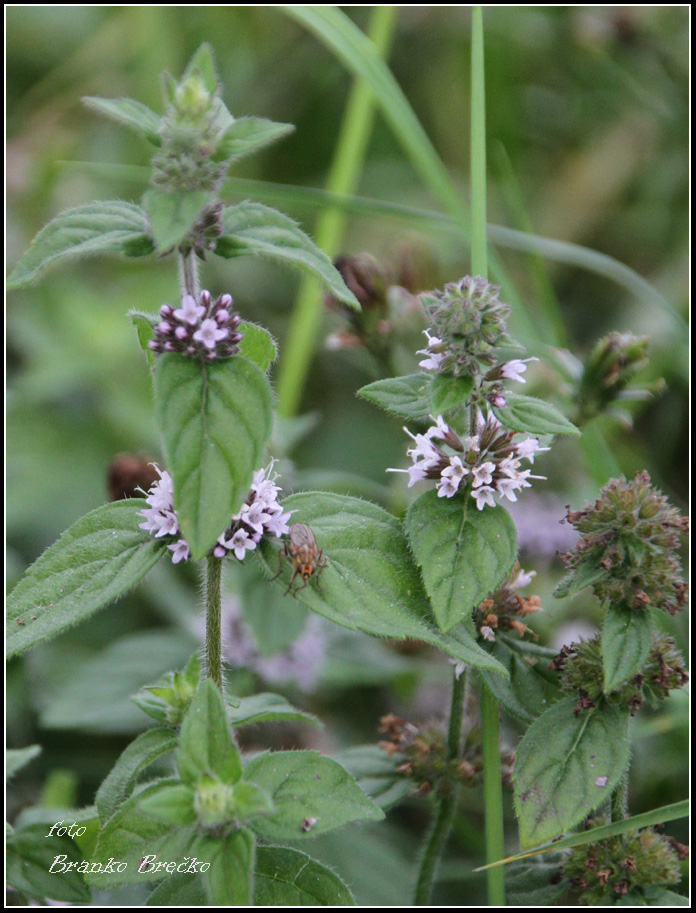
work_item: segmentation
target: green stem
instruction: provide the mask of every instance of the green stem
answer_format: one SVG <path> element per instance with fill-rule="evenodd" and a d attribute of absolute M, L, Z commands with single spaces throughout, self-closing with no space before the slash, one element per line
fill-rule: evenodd
<path fill-rule="evenodd" d="M 455 813 L 458 787 L 455 781 L 452 785 L 452 792 L 446 796 L 438 796 L 436 816 L 426 843 L 417 881 L 414 905 L 423 906 L 430 906 L 430 899 L 436 874 L 445 845 L 450 832 Z M 447 743 L 448 747 L 448 761 L 460 756 L 460 749 L 465 688 L 465 679 L 463 671 L 458 678 L 454 673 Z"/>
<path fill-rule="evenodd" d="M 623 774 L 619 783 L 611 798 L 611 819 L 612 823 L 623 820 L 628 817 L 628 786 L 629 782 L 628 769 L 626 769 Z"/>
<path fill-rule="evenodd" d="M 322 307 L 322 296 L 313 280 L 303 278 L 290 322 L 281 360 L 277 384 L 278 414 L 289 417 L 297 412 L 302 392 L 309 370 L 319 330 Z M 352 194 L 356 190 L 374 118 L 374 103 L 372 91 L 364 79 L 356 79 L 346 107 L 332 164 L 327 182 L 327 191 L 340 194 Z M 325 210 L 318 219 L 315 234 L 315 242 L 331 259 L 337 255 L 344 236 L 346 220 L 345 213 L 332 207 Z M 377 6 L 373 8 L 367 34 L 381 55 L 385 56 L 390 46 L 398 7 Z"/>
<path fill-rule="evenodd" d="M 222 561 L 209 555 L 207 561 L 206 600 L 206 642 L 205 646 L 206 668 L 206 677 L 212 680 L 222 694 L 221 638 L 221 573 Z"/>
<path fill-rule="evenodd" d="M 197 298 L 199 291 L 198 262 L 195 253 L 192 251 L 187 254 L 179 254 L 179 271 L 180 285 L 184 293 Z"/>
<path fill-rule="evenodd" d="M 472 274 L 487 277 L 488 271 L 486 222 L 486 135 L 483 24 L 481 7 L 474 7 L 472 21 L 471 78 L 471 216 Z"/>
<path fill-rule="evenodd" d="M 504 828 L 502 782 L 500 758 L 499 719 L 498 703 L 484 685 L 481 690 L 481 716 L 483 768 L 486 859 L 487 865 L 504 857 Z M 488 906 L 505 906 L 504 867 L 498 867 L 487 870 Z"/>

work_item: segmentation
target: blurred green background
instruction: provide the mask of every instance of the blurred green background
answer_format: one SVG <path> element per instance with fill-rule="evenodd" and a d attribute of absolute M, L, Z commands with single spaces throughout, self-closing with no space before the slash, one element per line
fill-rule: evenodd
<path fill-rule="evenodd" d="M 490 221 L 594 248 L 621 261 L 651 282 L 685 320 L 688 312 L 688 9 L 676 7 L 485 8 Z M 130 133 L 89 113 L 80 102 L 82 95 L 130 96 L 161 112 L 159 72 L 179 74 L 204 40 L 213 44 L 228 106 L 235 116 L 254 115 L 296 124 L 295 134 L 237 166 L 234 177 L 312 188 L 324 187 L 352 78 L 324 47 L 276 7 L 30 7 L 7 8 L 7 257 L 11 268 L 44 223 L 63 208 L 98 199 L 139 200 L 147 185 L 149 148 Z M 126 313 L 131 307 L 151 311 L 178 296 L 174 261 L 125 262 L 97 258 L 51 271 L 36 286 L 10 294 L 7 307 L 7 524 L 9 584 L 76 519 L 106 501 L 106 469 L 118 452 L 160 455 L 147 366 Z M 9 666 L 7 727 L 10 747 L 41 743 L 45 753 L 15 780 L 11 810 L 38 802 L 55 770 L 73 772 L 62 780 L 61 804 L 86 804 L 132 734 L 148 723 L 127 697 L 166 669 L 181 667 L 196 644 L 196 570 L 161 566 L 127 599 Z M 558 300 L 572 351 L 582 357 L 601 334 L 613 330 L 649 334 L 651 361 L 640 380 L 666 379 L 666 391 L 634 411 L 632 431 L 607 419 L 590 439 L 598 449 L 563 440 L 543 461 L 544 490 L 519 517 L 525 567 L 536 567 L 545 613 L 537 628 L 545 641 L 559 644 L 596 625 L 602 614 L 587 595 L 556 603 L 549 594 L 562 573 L 553 553 L 565 543 L 555 531 L 567 502 L 577 507 L 593 496 L 608 453 L 626 475 L 643 468 L 683 511 L 688 497 L 688 341 L 663 310 L 588 272 L 499 249 L 518 294 L 531 309 L 541 289 Z M 355 390 L 380 376 L 379 368 L 363 350 L 331 351 L 322 346 L 313 363 L 301 411 L 314 416 L 303 439 L 283 450 L 284 490 L 329 484 L 377 499 L 397 512 L 406 506 L 406 488 L 384 469 L 405 464 L 405 438 L 398 422 L 356 398 Z M 326 653 L 315 687 L 301 691 L 289 681 L 286 692 L 327 719 L 325 734 L 271 729 L 277 744 L 315 744 L 323 750 L 376 740 L 378 716 L 392 709 L 421 721 L 444 713 L 448 669 L 429 654 L 408 656 L 369 639 L 322 629 Z M 425 7 L 400 9 L 389 64 L 450 174 L 467 194 L 470 7 Z M 388 824 L 316 840 L 312 852 L 338 865 L 362 903 L 407 903 L 427 806 L 413 800 L 392 813 Z M 392 217 L 356 215 L 349 218 L 344 253 L 371 252 L 396 281 L 424 290 L 468 273 L 468 249 L 452 231 Z M 682 798 L 686 790 L 686 706 L 679 695 L 657 714 L 644 713 L 636 722 L 631 807 L 636 812 Z M 202 266 L 202 284 L 215 294 L 230 291 L 243 318 L 265 324 L 282 345 L 298 284 L 295 276 L 256 260 L 214 261 Z M 358 191 L 365 197 L 439 210 L 378 113 Z M 467 793 L 438 902 L 481 902 L 484 879 L 467 873 L 480 861 L 480 801 Z M 232 203 L 249 196 L 285 210 L 311 234 L 319 209 L 308 195 L 281 201 L 232 181 L 222 194 Z M 561 394 L 558 376 L 542 370 L 528 393 Z M 320 338 L 341 329 L 340 316 L 326 312 Z M 667 626 L 686 648 L 686 620 L 670 620 Z M 347 14 L 364 29 L 371 8 L 354 6 Z M 524 337 L 530 355 L 550 356 L 538 340 Z M 257 687 L 251 672 L 237 673 L 240 688 Z M 508 720 L 505 737 L 514 746 L 520 730 Z M 247 741 L 263 745 L 269 730 L 258 730 Z M 544 543 L 531 533 L 541 526 L 552 530 Z M 251 596 L 241 607 L 247 617 L 256 603 Z M 359 862 L 369 851 L 371 875 Z"/>

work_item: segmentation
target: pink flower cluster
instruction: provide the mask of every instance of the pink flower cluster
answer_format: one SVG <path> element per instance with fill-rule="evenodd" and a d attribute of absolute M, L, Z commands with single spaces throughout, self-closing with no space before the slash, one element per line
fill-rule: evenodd
<path fill-rule="evenodd" d="M 269 534 L 279 537 L 289 532 L 288 521 L 292 512 L 284 512 L 277 500 L 277 493 L 282 490 L 275 483 L 278 474 L 272 473 L 273 460 L 268 467 L 258 470 L 254 475 L 248 496 L 240 511 L 232 517 L 230 525 L 219 537 L 212 553 L 215 558 L 223 558 L 232 552 L 239 561 L 243 560 L 247 552 L 254 550 L 264 535 Z M 181 533 L 176 512 L 173 505 L 173 488 L 171 475 L 155 466 L 160 477 L 149 489 L 146 500 L 150 508 L 141 510 L 146 522 L 140 524 L 140 528 L 152 533 L 157 538 L 164 536 L 171 537 L 177 540 L 167 546 L 173 553 L 171 562 L 176 563 L 189 558 L 189 548 Z"/>
<path fill-rule="evenodd" d="M 435 423 L 425 434 L 413 434 L 404 428 L 416 445 L 407 451 L 414 464 L 407 469 L 387 469 L 392 472 L 406 472 L 409 476 L 409 487 L 423 479 L 437 479 L 438 496 L 450 498 L 467 485 L 480 511 L 486 505 L 495 506 L 495 497 L 517 501 L 516 491 L 532 486 L 529 479 L 540 479 L 545 477 L 531 475 L 531 469 L 521 469 L 521 460 L 525 459 L 533 464 L 535 454 L 550 448 L 540 448 L 538 439 L 529 438 L 517 443 L 513 442 L 513 433 L 508 431 L 491 415 L 485 422 L 481 416 L 475 434 L 462 440 L 450 429 L 441 416 L 431 417 Z M 455 453 L 447 453 L 445 446 Z"/>
<path fill-rule="evenodd" d="M 176 309 L 166 303 L 160 309 L 161 320 L 154 328 L 154 335 L 147 345 L 155 353 L 177 352 L 195 358 L 201 358 L 208 361 L 237 354 L 242 335 L 237 329 L 240 323 L 240 315 L 229 311 L 233 298 L 228 294 L 222 294 L 214 303 L 209 292 L 204 290 L 200 294 L 197 301 L 192 295 L 184 295 L 181 300 L 181 307 Z"/>

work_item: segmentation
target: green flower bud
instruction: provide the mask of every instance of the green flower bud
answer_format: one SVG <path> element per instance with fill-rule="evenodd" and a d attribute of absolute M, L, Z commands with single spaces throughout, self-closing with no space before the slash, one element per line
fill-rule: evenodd
<path fill-rule="evenodd" d="M 465 375 L 477 375 L 499 362 L 495 347 L 508 347 L 512 342 L 506 334 L 506 321 L 511 309 L 509 305 L 500 302 L 497 297 L 501 287 L 492 285 L 480 276 L 474 278 L 467 276 L 458 282 L 447 284 L 443 290 L 420 296 L 429 321 L 430 331 L 440 342 L 437 347 L 430 350 L 438 355 L 438 371 L 458 376 Z"/>
<path fill-rule="evenodd" d="M 199 828 L 203 831 L 213 834 L 219 834 L 233 821 L 230 812 L 230 805 L 232 801 L 232 787 L 204 776 L 199 784 L 194 797 L 194 809 L 197 815 Z"/>
<path fill-rule="evenodd" d="M 647 354 L 648 338 L 613 332 L 598 341 L 586 360 L 578 388 L 577 399 L 582 420 L 586 421 L 593 416 L 605 411 L 612 402 L 618 399 L 630 381 L 648 362 Z"/>
<path fill-rule="evenodd" d="M 602 698 L 613 704 L 619 703 L 629 708 L 632 715 L 641 707 L 646 696 L 654 703 L 658 699 L 665 699 L 671 690 L 683 687 L 689 679 L 683 668 L 684 661 L 680 652 L 674 648 L 674 642 L 671 637 L 661 634 L 654 637 L 653 644 L 643 669 L 612 692 L 606 694 L 603 689 L 604 675 L 601 643 L 599 635 L 588 641 L 565 646 L 550 664 L 550 668 L 559 672 L 562 691 L 578 695 L 578 701 L 574 709 L 576 715 L 597 705 Z"/>
<path fill-rule="evenodd" d="M 676 553 L 681 535 L 688 532 L 688 521 L 671 505 L 660 491 L 652 487 L 647 472 L 641 472 L 629 483 L 622 477 L 612 480 L 603 487 L 596 503 L 578 511 L 568 511 L 566 520 L 582 534 L 573 551 L 560 556 L 570 572 L 556 588 L 555 595 L 562 596 L 588 585 L 592 586 L 597 597 L 601 600 L 636 611 L 654 608 L 674 614 L 685 606 L 687 599 L 687 588 L 681 575 L 681 566 Z"/>
<path fill-rule="evenodd" d="M 563 867 L 563 875 L 569 879 L 575 891 L 580 894 L 580 903 L 584 905 L 612 905 L 630 892 L 653 885 L 677 884 L 680 879 L 679 857 L 669 838 L 659 835 L 652 829 L 630 832 L 595 843 L 586 844 L 572 849 L 568 860 Z"/>

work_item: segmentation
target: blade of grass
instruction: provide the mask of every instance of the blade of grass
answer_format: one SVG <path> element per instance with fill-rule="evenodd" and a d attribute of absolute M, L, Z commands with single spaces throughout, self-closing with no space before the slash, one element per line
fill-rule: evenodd
<path fill-rule="evenodd" d="M 534 856 L 596 842 L 616 835 L 682 818 L 689 815 L 689 799 L 678 802 L 600 827 L 564 838 L 537 849 L 498 860 L 473 870 L 477 872 L 489 870 Z"/>
<path fill-rule="evenodd" d="M 567 346 L 568 338 L 559 303 L 550 280 L 545 262 L 539 254 L 531 254 L 528 263 L 536 300 L 534 311 L 534 318 L 543 325 L 542 336 L 547 339 L 553 339 L 556 346 Z M 512 217 L 518 228 L 526 233 L 532 234 L 532 226 L 512 164 L 502 143 L 497 141 L 493 147 L 493 156 L 499 176 L 499 186 Z"/>
<path fill-rule="evenodd" d="M 686 348 L 688 338 L 684 333 L 686 323 L 659 291 L 635 271 L 610 256 L 577 244 L 555 240 L 488 222 L 487 233 L 489 243 L 593 272 L 619 285 L 625 292 L 668 316 L 675 332 L 675 342 Z M 461 230 L 458 222 L 451 217 L 431 210 L 349 194 L 342 194 L 325 190 L 229 176 L 226 182 L 226 189 L 239 198 L 253 198 L 268 203 L 279 203 L 314 210 L 329 206 L 349 214 L 400 219 L 410 225 L 422 224 L 424 229 L 436 229 L 451 233 Z M 143 166 L 104 165 L 100 163 L 58 161 L 57 166 L 109 179 L 126 179 L 145 184 L 150 176 L 150 169 Z M 542 332 L 541 339 L 549 344 L 558 344 Z M 539 340 L 539 333 L 532 338 Z"/>
<path fill-rule="evenodd" d="M 302 279 L 285 342 L 281 350 L 284 354 L 280 362 L 277 386 L 279 415 L 290 416 L 296 413 L 315 347 L 320 324 L 322 305 L 321 293 L 313 281 Z M 350 194 L 355 190 L 362 170 L 362 166 L 374 119 L 374 102 L 371 88 L 364 78 L 358 77 L 352 90 L 345 111 L 327 184 L 328 190 L 337 194 Z M 345 215 L 339 208 L 330 207 L 322 212 L 317 224 L 315 238 L 317 245 L 332 258 L 338 253 L 345 229 Z M 363 36 L 377 55 L 387 55 L 393 34 L 397 8 L 389 6 L 375 6 L 372 12 L 367 36 Z"/>
<path fill-rule="evenodd" d="M 281 10 L 304 25 L 329 47 L 350 71 L 366 80 L 371 87 L 375 100 L 424 182 L 457 224 L 465 243 L 469 243 L 469 213 L 457 186 L 451 178 L 389 68 L 376 52 L 372 44 L 344 13 L 336 7 L 285 6 Z M 538 331 L 499 258 L 492 249 L 489 253 L 490 266 L 496 282 L 503 286 L 505 299 L 513 306 L 516 322 L 515 335 L 526 334 L 528 338 L 538 338 Z"/>

